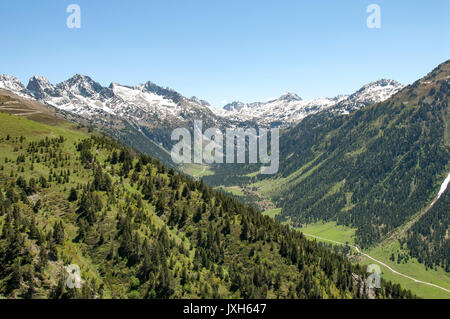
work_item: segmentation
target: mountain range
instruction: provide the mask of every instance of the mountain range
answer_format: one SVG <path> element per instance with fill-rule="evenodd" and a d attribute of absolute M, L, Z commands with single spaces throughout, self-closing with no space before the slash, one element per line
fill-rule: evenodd
<path fill-rule="evenodd" d="M 205 127 L 215 127 L 222 129 L 229 127 L 265 127 L 269 126 L 288 127 L 294 125 L 307 116 L 325 110 L 332 110 L 336 114 L 344 114 L 386 99 L 400 90 L 403 86 L 397 82 L 384 79 L 367 84 L 351 95 L 344 95 L 333 98 L 322 98 L 310 100 L 303 100 L 294 93 L 283 94 L 280 98 L 266 102 L 258 102 L 247 104 L 236 102 L 227 105 L 222 109 L 211 107 L 208 102 L 194 97 L 188 98 L 171 89 L 161 87 L 151 82 L 134 86 L 127 86 L 112 82 L 108 87 L 104 87 L 87 76 L 77 74 L 71 78 L 55 85 L 51 83 L 44 77 L 34 76 L 30 79 L 26 87 L 15 77 L 7 75 L 0 75 L 0 88 L 10 91 L 22 97 L 42 102 L 52 107 L 62 116 L 67 119 L 89 125 L 119 139 L 123 142 L 146 153 L 158 153 L 165 163 L 173 166 L 166 151 L 171 149 L 172 143 L 170 136 L 172 130 L 178 127 L 193 128 L 193 118 L 203 121 Z"/>
<path fill-rule="evenodd" d="M 215 109 L 215 113 L 220 116 L 237 121 L 253 121 L 262 126 L 275 126 L 288 127 L 296 124 L 309 115 L 329 110 L 337 114 L 346 114 L 375 103 L 382 102 L 403 88 L 404 86 L 394 80 L 382 79 L 365 85 L 361 89 L 350 95 L 342 95 L 332 98 L 320 98 L 309 100 L 304 100 L 295 93 L 287 92 L 277 99 L 271 100 L 267 102 L 256 102 L 246 104 L 238 101 L 225 105 L 223 109 Z"/>

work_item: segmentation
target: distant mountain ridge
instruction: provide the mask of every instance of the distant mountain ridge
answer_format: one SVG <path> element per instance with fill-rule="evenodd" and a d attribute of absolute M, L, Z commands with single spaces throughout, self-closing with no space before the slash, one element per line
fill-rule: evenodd
<path fill-rule="evenodd" d="M 342 95 L 332 98 L 319 98 L 308 100 L 304 100 L 296 94 L 288 91 L 277 99 L 264 102 L 244 103 L 237 101 L 227 104 L 220 110 L 216 110 L 215 113 L 223 117 L 235 120 L 241 119 L 255 121 L 261 125 L 284 126 L 291 126 L 299 122 L 309 115 L 313 114 L 326 110 L 331 110 L 337 114 L 346 114 L 375 103 L 382 102 L 402 89 L 405 86 L 391 79 L 381 79 L 365 85 L 356 92 L 350 95 Z"/>
<path fill-rule="evenodd" d="M 31 78 L 27 88 L 31 96 L 56 107 L 74 112 L 80 114 L 90 114 L 98 112 L 104 112 L 112 114 L 118 114 L 131 111 L 130 107 L 147 111 L 158 117 L 162 116 L 166 113 L 171 113 L 179 115 L 182 111 L 188 109 L 182 107 L 183 103 L 188 103 L 191 110 L 200 109 L 204 112 L 208 112 L 210 110 L 197 100 L 185 98 L 177 92 L 167 88 L 162 88 L 151 82 L 135 86 L 127 86 L 116 83 L 111 83 L 110 87 L 104 87 L 87 76 L 77 74 L 71 78 L 56 85 L 52 85 L 46 78 L 35 76 Z M 165 106 L 165 110 L 160 108 Z"/>
<path fill-rule="evenodd" d="M 212 108 L 208 102 L 195 97 L 187 98 L 174 90 L 161 87 L 151 82 L 134 86 L 128 86 L 112 82 L 109 87 L 104 87 L 87 76 L 77 74 L 67 80 L 55 85 L 51 84 L 45 77 L 33 76 L 26 87 L 17 78 L 7 75 L 0 75 L 0 88 L 6 89 L 18 94 L 23 97 L 33 98 L 58 108 L 84 116 L 106 113 L 117 115 L 135 117 L 142 111 L 153 116 L 157 119 L 183 119 L 189 114 L 201 112 L 217 121 L 230 121 L 236 124 L 244 122 L 255 122 L 261 125 L 268 125 L 278 122 L 280 126 L 289 126 L 295 124 L 308 115 L 327 109 L 332 109 L 338 113 L 350 112 L 371 104 L 385 100 L 405 86 L 393 80 L 383 79 L 369 83 L 356 92 L 350 95 L 342 95 L 332 98 L 319 98 L 305 101 L 295 93 L 287 92 L 278 98 L 267 102 L 244 103 L 237 101 L 226 105 L 221 109 Z"/>
<path fill-rule="evenodd" d="M 69 79 L 55 85 L 51 83 L 45 77 L 33 76 L 26 87 L 17 78 L 7 75 L 0 76 L 0 88 L 10 91 L 22 97 L 45 103 L 55 109 L 63 118 L 89 125 L 110 135 L 129 145 L 149 154 L 157 154 L 167 165 L 172 166 L 169 154 L 165 154 L 171 147 L 170 135 L 173 129 L 180 127 L 190 127 L 194 118 L 203 120 L 204 124 L 224 126 L 228 120 L 222 120 L 212 113 L 208 103 L 195 97 L 187 98 L 172 89 L 160 87 L 150 81 L 136 86 L 127 86 L 112 82 L 109 87 L 104 87 L 88 76 L 77 74 Z"/>
<path fill-rule="evenodd" d="M 130 86 L 112 82 L 107 88 L 85 75 L 77 74 L 67 80 L 57 84 L 53 84 L 43 76 L 33 76 L 25 87 L 18 78 L 7 75 L 0 75 L 0 88 L 10 91 L 22 97 L 45 103 L 55 110 L 60 117 L 85 125 L 89 125 L 147 154 L 156 154 L 167 165 L 171 167 L 175 166 L 170 157 L 169 151 L 172 147 L 171 133 L 175 128 L 184 127 L 193 130 L 193 119 L 202 121 L 204 127 L 216 127 L 222 130 L 235 127 L 289 127 L 296 124 L 307 116 L 321 111 L 333 109 L 335 114 L 346 113 L 385 99 L 404 86 L 392 80 L 381 80 L 368 84 L 350 96 L 339 96 L 335 98 L 323 98 L 306 101 L 296 94 L 288 92 L 277 99 L 265 103 L 259 102 L 247 104 L 236 102 L 228 105 L 222 110 L 211 107 L 209 103 L 196 97 L 187 98 L 173 89 L 161 87 L 151 82 Z"/>

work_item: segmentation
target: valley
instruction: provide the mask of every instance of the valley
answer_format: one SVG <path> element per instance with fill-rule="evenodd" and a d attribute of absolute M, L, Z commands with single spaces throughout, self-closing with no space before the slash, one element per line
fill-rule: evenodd
<path fill-rule="evenodd" d="M 41 122 L 46 136 L 62 136 L 84 153 L 89 158 L 83 174 L 70 179 L 71 188 L 88 196 L 90 184 L 84 182 L 89 176 L 102 179 L 114 186 L 118 196 L 135 197 L 132 220 L 144 212 L 151 225 L 135 225 L 141 230 L 125 235 L 139 242 L 155 232 L 167 232 L 171 249 L 179 249 L 184 258 L 173 251 L 168 264 L 161 263 L 152 280 L 138 271 L 146 248 L 140 246 L 123 248 L 122 229 L 114 230 L 113 218 L 125 218 L 108 189 L 94 187 L 90 205 L 108 202 L 107 210 L 86 208 L 86 220 L 74 217 L 84 205 L 78 197 L 78 209 L 60 198 L 67 196 L 68 186 L 56 186 L 67 178 L 62 172 L 55 177 L 49 166 L 36 165 L 35 171 L 58 181 L 45 207 L 65 211 L 51 218 L 64 224 L 64 242 L 52 240 L 43 249 L 31 236 L 29 244 L 34 250 L 51 249 L 52 270 L 62 261 L 74 260 L 88 270 L 91 291 L 97 291 L 98 282 L 107 283 L 106 297 L 127 295 L 131 297 L 172 296 L 305 297 L 306 290 L 287 283 L 297 275 L 290 265 L 298 263 L 296 255 L 285 251 L 286 242 L 280 241 L 278 256 L 259 233 L 261 228 L 251 226 L 250 220 L 275 230 L 288 228 L 296 239 L 302 232 L 321 251 L 317 257 L 330 253 L 330 258 L 345 258 L 363 276 L 360 266 L 380 262 L 383 271 L 382 278 L 399 284 L 421 298 L 447 298 L 450 281 L 448 273 L 448 192 L 440 186 L 450 170 L 448 142 L 448 85 L 449 64 L 448 60 L 419 81 L 406 87 L 387 81 L 375 82 L 325 108 L 311 108 L 297 96 L 290 94 L 282 96 L 279 101 L 283 107 L 304 108 L 305 113 L 291 122 L 279 123 L 278 119 L 258 124 L 281 126 L 280 171 L 272 176 L 259 175 L 258 164 L 185 164 L 178 166 L 171 161 L 168 140 L 170 129 L 180 125 L 190 125 L 182 114 L 194 104 L 206 125 L 247 127 L 259 122 L 239 113 L 254 107 L 266 107 L 263 103 L 248 105 L 236 103 L 220 112 L 210 110 L 206 102 L 193 98 L 188 99 L 173 90 L 161 88 L 150 82 L 144 85 L 128 87 L 113 83 L 109 88 L 102 87 L 88 77 L 79 75 L 55 86 L 40 77 L 33 77 L 26 89 L 12 77 L 2 76 L 0 111 L 11 117 L 26 117 L 25 129 L 17 122 L 12 132 L 29 136 L 30 128 Z M 232 280 L 245 281 L 249 279 L 224 277 L 215 268 L 232 267 L 234 255 L 239 251 L 247 272 L 253 273 L 262 260 L 274 275 L 279 271 L 287 271 L 286 283 L 279 286 L 247 284 L 246 289 L 235 290 Z M 213 226 L 215 208 L 211 204 L 224 196 L 226 202 L 247 204 L 238 215 L 231 215 Z M 194 229 L 203 214 L 210 214 L 204 227 L 225 227 L 216 248 L 210 240 L 206 246 Z M 113 267 L 116 273 L 132 272 L 136 282 L 146 281 L 145 285 L 123 282 L 116 284 L 105 278 L 103 267 Z M 352 288 L 308 288 L 309 293 L 324 297 L 353 295 Z M 202 267 L 199 283 L 185 289 L 185 280 L 176 274 L 185 266 L 195 272 Z M 105 236 L 118 241 L 114 259 L 105 263 L 103 254 L 109 249 L 101 246 Z M 58 280 L 51 275 L 40 279 L 40 284 L 28 293 L 45 296 L 49 293 L 44 287 Z M 184 200 L 182 188 L 174 189 L 173 176 L 177 176 L 197 194 Z M 156 166 L 157 174 L 148 172 L 155 185 L 149 186 L 139 177 L 144 165 Z M 23 295 L 25 291 L 4 277 L 5 293 Z M 127 156 L 123 146 L 110 141 L 99 132 L 107 134 L 134 148 Z M 380 294 L 405 294 L 390 282 Z M 254 247 L 260 251 L 257 258 L 245 259 L 251 243 L 259 243 Z M 131 158 L 119 166 L 110 149 Z M 159 162 L 144 156 L 152 154 L 171 168 L 168 172 Z M 15 157 L 16 148 L 3 147 L 6 155 Z M 68 162 L 64 165 L 77 167 L 74 171 L 84 171 L 80 163 Z M 26 180 L 36 175 L 19 166 Z M 160 105 L 159 123 L 153 127 L 156 109 Z M 175 170 L 191 176 L 196 182 L 189 182 L 184 175 L 176 175 Z M 66 143 L 64 147 L 69 158 L 75 156 Z M 92 139 L 84 152 L 83 137 Z M 276 260 L 287 266 L 274 271 Z M 379 93 L 373 101 L 369 93 L 375 90 Z M 192 206 L 193 212 L 184 212 L 184 205 Z M 91 159 L 93 144 L 96 148 L 95 160 Z M 155 188 L 162 187 L 163 193 L 155 193 Z M 173 199 L 162 194 L 173 192 Z M 78 245 L 80 238 L 87 252 Z M 20 227 L 23 237 L 27 226 Z M 50 216 L 46 209 L 41 218 Z M 99 217 L 102 229 L 96 224 Z"/>
<path fill-rule="evenodd" d="M 425 214 L 428 210 L 437 201 L 438 196 L 435 197 L 428 207 L 419 213 L 387 239 L 371 248 L 358 251 L 354 249 L 347 257 L 353 262 L 369 265 L 375 262 L 381 266 L 383 278 L 396 282 L 409 289 L 418 296 L 424 298 L 450 298 L 450 274 L 440 267 L 430 269 L 426 267 L 415 258 L 400 259 L 396 256 L 409 256 L 408 250 L 400 246 L 397 240 L 401 234 L 404 234 L 419 218 Z M 309 224 L 296 228 L 308 237 L 327 244 L 355 247 L 355 235 L 356 229 L 342 225 L 337 225 L 334 221 L 327 222 L 320 221 Z M 259 198 L 268 198 L 287 181 L 276 179 L 272 181 L 265 180 L 259 183 L 252 184 L 243 188 L 236 186 L 217 187 L 231 194 L 242 200 L 246 201 L 249 197 L 249 192 L 245 190 L 252 188 L 256 189 L 259 194 Z M 282 208 L 274 208 L 262 212 L 263 214 L 273 218 L 280 214 Z M 440 188 L 438 194 L 443 194 L 445 189 L 443 186 L 448 184 L 448 176 Z M 257 203 L 252 204 L 260 208 L 261 199 L 259 199 Z M 395 260 L 392 260 L 392 256 L 395 256 Z M 363 253 L 367 254 L 367 256 L 361 254 Z"/>
<path fill-rule="evenodd" d="M 281 172 L 271 177 L 260 177 L 251 166 L 235 171 L 216 168 L 216 174 L 204 177 L 207 183 L 220 187 L 247 203 L 259 208 L 264 213 L 309 235 L 362 247 L 362 251 L 411 278 L 402 277 L 384 267 L 387 278 L 401 283 L 420 296 L 428 298 L 449 298 L 447 291 L 425 284 L 415 283 L 412 278 L 448 289 L 449 278 L 448 267 L 449 196 L 446 187 L 450 170 L 448 141 L 449 65 L 448 61 L 386 101 L 337 118 L 324 112 L 310 115 L 294 128 L 287 129 L 281 137 Z M 370 264 L 370 259 L 361 256 L 355 259 L 350 255 L 350 259 Z M 417 193 L 421 182 L 427 186 Z M 272 207 L 260 204 L 265 201 L 270 202 Z"/>
<path fill-rule="evenodd" d="M 262 215 L 253 208 L 206 186 L 203 181 L 195 181 L 164 166 L 160 161 L 133 150 L 87 127 L 61 120 L 48 113 L 31 121 L 25 113 L 20 116 L 0 111 L 0 180 L 0 298 L 81 298 L 85 299 L 110 298 L 335 298 L 413 298 L 412 293 L 391 282 L 383 281 L 383 287 L 370 294 L 364 280 L 367 275 L 362 268 L 306 239 L 298 232 Z M 80 290 L 67 287 L 68 269 L 74 265 L 81 270 Z M 1 97 L 2 101 L 15 101 L 17 108 L 26 109 L 33 107 L 15 97 Z"/>
<path fill-rule="evenodd" d="M 142 308 L 144 313 L 162 313 L 169 318 L 291 317 L 306 311 L 327 315 L 354 313 L 357 307 L 382 313 L 393 313 L 384 307 L 397 306 L 414 312 L 429 302 L 446 307 L 450 298 L 450 99 L 450 1 L 299 1 L 81 1 L 74 3 L 3 0 L 0 12 L 2 40 L 0 67 L 0 306 L 5 310 L 60 314 L 83 305 L 117 313 Z"/>

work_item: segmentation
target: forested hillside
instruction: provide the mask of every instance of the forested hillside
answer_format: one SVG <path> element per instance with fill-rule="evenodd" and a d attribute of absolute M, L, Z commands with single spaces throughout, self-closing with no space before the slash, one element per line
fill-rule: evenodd
<path fill-rule="evenodd" d="M 401 240 L 400 243 L 406 246 L 409 251 L 411 256 L 416 258 L 430 268 L 440 266 L 450 273 L 450 247 L 449 234 L 450 216 L 449 212 L 450 206 L 450 190 L 447 190 L 431 209 L 414 224 L 408 232 L 405 240 Z"/>
<path fill-rule="evenodd" d="M 331 118 L 325 113 L 311 117 L 282 136 L 281 151 L 280 177 L 288 180 L 273 197 L 283 210 L 278 220 L 289 220 L 296 226 L 318 220 L 335 220 L 339 223 L 357 228 L 356 235 L 357 243 L 365 247 L 380 241 L 430 204 L 450 169 L 449 124 L 450 62 L 446 61 L 424 78 L 407 87 L 387 101 L 363 109 L 346 116 Z M 442 227 L 448 229 L 448 223 Z"/>
<path fill-rule="evenodd" d="M 44 124 L 0 112 L 0 296 L 11 298 L 125 298 L 320 298 L 413 297 L 398 285 L 383 281 L 382 288 L 370 293 L 365 285 L 366 270 L 304 238 L 302 234 L 263 216 L 253 208 L 208 187 L 201 181 L 194 181 L 163 166 L 158 160 L 135 152 L 108 138 L 66 122 L 46 116 L 40 118 Z M 69 289 L 66 285 L 68 274 L 65 268 L 73 263 L 81 268 L 82 289 Z"/>
<path fill-rule="evenodd" d="M 283 132 L 280 137 L 280 171 L 274 176 L 258 175 L 259 166 L 254 164 L 241 166 L 217 165 L 210 168 L 215 173 L 204 177 L 208 185 L 238 187 L 240 192 L 235 195 L 246 202 L 268 210 L 278 207 L 277 220 L 298 227 L 321 221 L 333 221 L 356 229 L 355 242 L 363 248 L 371 247 L 392 238 L 399 239 L 402 248 L 428 268 L 441 266 L 448 271 L 450 262 L 448 191 L 439 200 L 432 209 L 423 214 L 437 194 L 440 186 L 450 171 L 450 115 L 449 111 L 450 75 L 450 61 L 446 61 L 424 77 L 385 101 L 342 116 L 325 111 L 308 117 L 295 127 Z M 273 203 L 272 207 L 263 204 L 269 200 Z M 402 231 L 407 224 L 407 231 Z"/>

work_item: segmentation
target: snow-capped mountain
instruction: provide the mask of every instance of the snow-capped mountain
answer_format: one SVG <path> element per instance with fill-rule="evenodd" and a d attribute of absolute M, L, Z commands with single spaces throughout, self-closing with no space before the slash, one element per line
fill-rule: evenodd
<path fill-rule="evenodd" d="M 277 99 L 266 102 L 258 102 L 247 104 L 240 102 L 234 102 L 223 107 L 223 109 L 216 110 L 216 114 L 223 117 L 228 118 L 235 121 L 239 120 L 254 121 L 261 125 L 284 126 L 288 126 L 298 122 L 305 117 L 311 114 L 316 113 L 329 108 L 339 102 L 339 98 L 335 99 L 323 98 L 311 100 L 303 100 L 297 95 L 293 93 L 287 92 Z"/>
<path fill-rule="evenodd" d="M 212 114 L 206 103 L 195 98 L 189 99 L 172 90 L 160 87 L 151 82 L 134 86 L 127 86 L 112 82 L 109 87 L 104 87 L 87 76 L 77 74 L 71 78 L 56 85 L 51 84 L 46 78 L 36 76 L 31 78 L 27 87 L 29 94 L 36 99 L 63 110 L 72 112 L 82 116 L 93 116 L 107 113 L 111 115 L 121 116 L 135 120 L 140 120 L 151 115 L 154 120 L 161 119 L 170 119 L 170 117 L 183 118 L 188 114 L 193 114 L 197 112 Z"/>
<path fill-rule="evenodd" d="M 87 76 L 77 74 L 71 78 L 56 85 L 51 84 L 46 78 L 35 76 L 31 78 L 27 87 L 29 94 L 41 101 L 60 109 L 78 114 L 84 116 L 92 116 L 105 113 L 128 117 L 138 120 L 142 118 L 142 116 L 151 114 L 157 118 L 164 119 L 174 116 L 183 118 L 184 113 L 192 113 L 200 110 L 206 113 L 212 113 L 206 103 L 195 98 L 188 99 L 175 91 L 160 87 L 151 82 L 134 86 L 127 86 L 116 83 L 111 83 L 110 87 L 104 87 Z M 9 85 L 12 91 L 16 90 Z"/>
<path fill-rule="evenodd" d="M 303 100 L 297 95 L 293 93 L 287 92 L 277 99 L 271 100 L 267 102 L 258 102 L 246 104 L 238 101 L 226 105 L 221 109 L 216 109 L 215 113 L 220 116 L 236 121 L 240 120 L 255 121 L 261 125 L 284 126 L 289 126 L 297 123 L 307 116 L 325 110 L 330 110 L 338 114 L 345 114 L 371 104 L 384 101 L 404 87 L 404 86 L 394 80 L 382 79 L 371 83 L 364 86 L 356 92 L 350 95 L 343 95 L 332 98 L 320 98 L 309 100 Z"/>
<path fill-rule="evenodd" d="M 386 100 L 393 95 L 400 91 L 404 86 L 398 82 L 388 79 L 380 79 L 380 80 L 372 82 L 363 86 L 363 87 L 343 100 L 338 103 L 333 107 L 333 111 L 342 114 L 346 114 L 366 106 L 376 103 L 382 102 Z"/>
<path fill-rule="evenodd" d="M 28 98 L 32 98 L 32 97 L 28 91 L 19 79 L 13 76 L 5 75 L 0 75 L 0 89 L 2 89 L 10 91 L 18 95 L 19 96 Z"/>
<path fill-rule="evenodd" d="M 345 114 L 374 103 L 383 101 L 399 91 L 404 86 L 393 80 L 383 79 L 367 84 L 351 95 L 344 95 L 331 98 L 320 98 L 309 100 L 304 100 L 295 93 L 287 92 L 277 99 L 266 102 L 245 103 L 235 102 L 226 105 L 221 109 L 210 107 L 209 103 L 196 97 L 188 98 L 173 90 L 161 87 L 151 82 L 134 86 L 129 86 L 113 83 L 108 87 L 104 87 L 87 76 L 78 74 L 71 78 L 53 86 L 45 77 L 35 76 L 30 79 L 26 88 L 17 78 L 7 75 L 0 75 L 0 88 L 9 90 L 23 97 L 32 98 L 48 104 L 58 109 L 71 112 L 81 116 L 100 121 L 107 120 L 105 114 L 122 117 L 135 123 L 144 121 L 153 126 L 162 121 L 179 123 L 191 119 L 195 115 L 201 118 L 206 118 L 216 124 L 232 123 L 237 126 L 241 123 L 255 123 L 262 125 L 288 126 L 297 123 L 307 116 L 325 110 L 330 110 L 338 114 Z"/>
<path fill-rule="evenodd" d="M 103 87 L 89 77 L 78 74 L 67 80 L 56 85 L 51 84 L 46 78 L 37 76 L 32 77 L 28 83 L 27 88 L 33 97 L 40 101 L 44 102 L 59 109 L 75 113 L 84 116 L 91 116 L 96 114 L 105 112 L 113 114 L 113 109 L 119 101 L 109 89 Z"/>
<path fill-rule="evenodd" d="M 188 98 L 171 89 L 161 87 L 151 82 L 133 86 L 111 83 L 107 88 L 84 75 L 77 74 L 71 78 L 55 85 L 43 77 L 35 76 L 30 79 L 26 88 L 17 78 L 6 75 L 0 75 L 0 88 L 11 91 L 23 97 L 46 103 L 64 117 L 80 123 L 93 126 L 137 148 L 143 148 L 142 144 L 147 143 L 145 147 L 154 147 L 147 145 L 153 143 L 161 145 L 167 150 L 172 147 L 171 132 L 178 127 L 187 127 L 193 130 L 193 119 L 202 120 L 204 128 L 215 127 L 221 130 L 230 127 L 278 126 L 283 127 L 294 125 L 309 115 L 328 110 L 338 115 L 347 113 L 370 104 L 383 101 L 404 87 L 395 81 L 383 79 L 366 85 L 351 95 L 332 98 L 321 98 L 303 101 L 298 95 L 288 92 L 277 99 L 266 102 L 245 103 L 234 102 L 221 109 L 211 107 L 208 102 L 194 97 Z"/>
<path fill-rule="evenodd" d="M 130 135 L 133 135 L 132 140 L 137 144 L 142 143 L 138 139 L 146 138 L 169 149 L 171 145 L 170 135 L 173 129 L 179 127 L 191 127 L 194 119 L 202 119 L 205 125 L 223 127 L 228 120 L 219 117 L 212 112 L 208 103 L 195 97 L 187 98 L 173 90 L 161 87 L 151 82 L 134 86 L 127 86 L 112 82 L 109 87 L 105 87 L 84 75 L 77 74 L 71 78 L 55 85 L 43 77 L 35 76 L 30 79 L 26 88 L 17 78 L 6 75 L 0 76 L 0 88 L 10 91 L 24 97 L 42 102 L 75 121 L 86 123 L 117 137 L 130 144 Z"/>

